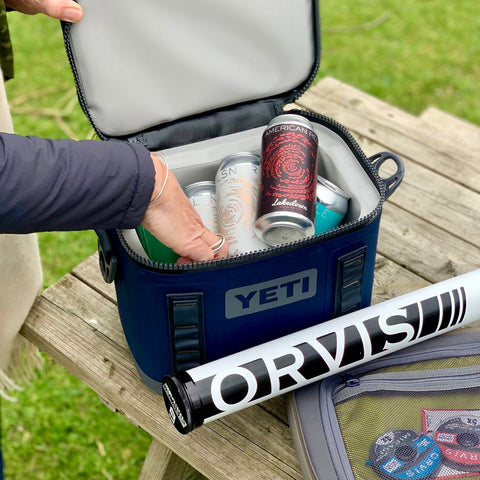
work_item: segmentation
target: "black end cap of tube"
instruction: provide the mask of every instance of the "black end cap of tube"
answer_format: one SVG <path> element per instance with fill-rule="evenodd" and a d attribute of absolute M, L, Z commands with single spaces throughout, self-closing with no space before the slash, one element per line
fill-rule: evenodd
<path fill-rule="evenodd" d="M 173 424 L 178 431 L 183 434 L 187 434 L 204 423 L 200 412 L 201 403 L 198 394 L 196 395 L 196 388 L 194 383 L 190 376 L 185 372 L 178 373 L 165 376 L 162 381 L 162 391 L 166 409 Z"/>

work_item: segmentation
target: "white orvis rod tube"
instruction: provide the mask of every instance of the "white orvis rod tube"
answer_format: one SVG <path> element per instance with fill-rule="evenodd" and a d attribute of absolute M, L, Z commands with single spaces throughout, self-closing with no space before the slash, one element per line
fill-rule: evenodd
<path fill-rule="evenodd" d="M 182 433 L 187 433 L 202 424 L 284 393 L 288 392 L 353 367 L 431 338 L 480 319 L 480 269 L 430 286 L 297 332 L 177 374 L 166 376 L 163 381 L 163 394 L 168 412 L 176 428 Z"/>

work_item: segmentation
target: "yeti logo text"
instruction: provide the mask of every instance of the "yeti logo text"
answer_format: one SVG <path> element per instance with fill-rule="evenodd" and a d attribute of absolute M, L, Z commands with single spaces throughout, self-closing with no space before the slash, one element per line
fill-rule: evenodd
<path fill-rule="evenodd" d="M 225 314 L 226 318 L 233 318 L 274 308 L 300 301 L 313 297 L 317 291 L 317 269 L 310 269 L 301 272 L 260 283 L 245 286 L 229 290 L 225 293 Z"/>

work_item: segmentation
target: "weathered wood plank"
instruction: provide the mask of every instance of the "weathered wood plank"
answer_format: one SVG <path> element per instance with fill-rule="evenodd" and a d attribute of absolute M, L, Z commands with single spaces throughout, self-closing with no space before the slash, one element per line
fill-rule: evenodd
<path fill-rule="evenodd" d="M 438 282 L 450 277 L 465 273 L 479 267 L 480 252 L 480 226 L 475 223 L 475 211 L 470 211 L 467 215 L 474 215 L 472 219 L 465 218 L 465 223 L 470 223 L 473 230 L 472 239 L 479 239 L 474 245 L 457 236 L 449 227 L 449 221 L 448 214 L 440 228 L 430 221 L 428 209 L 436 209 L 436 203 L 428 204 L 420 201 L 416 204 L 413 212 L 405 209 L 401 201 L 396 197 L 403 194 L 404 185 L 402 184 L 389 200 L 384 204 L 380 227 L 378 251 L 399 264 L 405 266 L 414 272 L 432 282 Z M 362 149 L 369 155 L 379 151 L 383 148 L 374 141 L 352 132 Z M 410 169 L 406 161 L 408 176 Z"/>
<path fill-rule="evenodd" d="M 252 441 L 252 451 L 256 451 L 256 455 L 265 455 L 266 439 L 268 443 L 268 450 L 271 461 L 276 463 L 287 474 L 295 478 L 298 463 L 297 456 L 292 443 L 290 430 L 284 422 L 280 422 L 274 417 L 261 408 L 255 409 L 250 407 L 211 424 L 211 428 L 216 430 L 224 437 L 226 441 L 235 441 L 235 437 L 239 434 L 243 435 Z M 266 414 L 259 415 L 259 410 Z"/>
<path fill-rule="evenodd" d="M 461 240 L 469 243 L 476 248 L 480 245 L 480 194 L 426 168 L 418 164 L 399 152 L 395 152 L 401 156 L 405 166 L 405 175 L 401 185 L 389 199 L 387 203 L 396 205 L 431 224 L 433 228 L 455 236 Z M 357 135 L 355 129 L 362 119 L 357 119 L 351 126 L 353 135 L 368 156 L 383 150 L 385 145 L 381 145 L 373 141 Z M 387 136 L 384 143 L 388 143 Z"/>
<path fill-rule="evenodd" d="M 401 185 L 388 201 L 422 218 L 441 230 L 451 233 L 459 238 L 468 242 L 473 246 L 478 246 L 480 239 L 480 194 L 442 175 L 436 173 L 416 162 L 406 155 L 407 147 L 411 143 L 407 138 L 403 139 L 403 151 L 400 145 L 393 145 L 392 138 L 397 138 L 401 133 L 384 128 L 382 124 L 378 124 L 383 130 L 380 140 L 372 138 L 365 129 L 365 124 L 371 121 L 359 113 L 345 106 L 314 96 L 312 101 L 308 102 L 309 107 L 328 114 L 351 130 L 368 156 L 386 148 L 393 151 L 401 156 L 405 164 L 405 177 Z M 415 154 L 422 158 L 429 156 L 428 146 L 418 144 Z M 475 176 L 475 172 L 466 169 L 465 164 L 460 164 L 459 170 L 463 169 L 464 177 Z M 480 183 L 480 174 L 475 181 Z M 476 169 L 480 172 L 480 161 Z"/>
<path fill-rule="evenodd" d="M 52 302 L 59 308 L 78 317 L 78 321 L 86 323 L 96 334 L 102 336 L 109 341 L 114 343 L 123 353 L 130 355 L 130 353 L 121 325 L 116 304 L 110 300 L 106 300 L 102 293 L 109 290 L 110 285 L 105 283 L 99 285 L 99 291 L 95 290 L 85 283 L 70 275 L 66 275 L 44 292 L 43 296 Z M 83 263 L 90 264 L 97 254 L 94 254 Z"/>
<path fill-rule="evenodd" d="M 280 451 L 293 460 L 294 454 L 287 426 L 275 426 L 276 431 L 283 428 L 283 433 L 274 438 L 264 435 L 255 435 L 247 439 L 236 427 L 243 428 L 234 415 L 220 421 L 207 425 L 187 436 L 180 436 L 172 426 L 165 410 L 161 396 L 150 391 L 143 385 L 136 372 L 130 357 L 120 350 L 114 342 L 109 341 L 86 322 L 80 322 L 78 316 L 42 297 L 35 305 L 21 333 L 88 385 L 119 412 L 167 445 L 179 456 L 186 459 L 196 469 L 210 478 L 243 478 L 247 479 L 270 478 L 301 478 L 298 463 L 286 464 L 284 458 L 277 458 L 271 452 Z M 248 415 L 256 415 L 256 423 L 262 426 L 262 432 L 266 431 L 270 423 L 276 423 L 269 413 L 255 405 Z M 72 289 L 74 281 L 81 283 L 72 277 Z M 275 449 L 270 443 L 275 442 Z"/>
<path fill-rule="evenodd" d="M 72 274 L 77 277 L 82 279 L 86 284 L 90 286 L 96 291 L 100 293 L 108 299 L 112 301 L 116 302 L 116 295 L 114 283 L 108 284 L 104 281 L 100 270 L 98 256 L 98 252 L 90 256 L 87 261 L 81 263 L 72 270 Z"/>
<path fill-rule="evenodd" d="M 467 149 L 478 154 L 480 151 L 480 126 L 474 124 L 452 114 L 439 109 L 431 105 L 421 113 L 420 118 L 425 127 L 431 130 L 434 135 L 444 138 L 448 138 L 455 142 L 458 148 L 463 150 Z"/>
<path fill-rule="evenodd" d="M 384 206 L 380 227 L 378 251 L 400 265 L 405 265 L 413 272 L 433 283 L 480 268 L 480 249 L 444 231 L 434 227 L 430 222 L 407 211 L 388 201 Z"/>
<path fill-rule="evenodd" d="M 430 285 L 430 282 L 378 253 L 376 257 L 374 282 L 372 294 L 372 304 L 376 304 Z"/>
<path fill-rule="evenodd" d="M 164 445 L 154 438 L 151 444 L 140 475 L 138 480 L 203 480 L 206 478 L 197 472 L 186 462 L 175 454 Z"/>
<path fill-rule="evenodd" d="M 406 139 L 415 139 L 437 148 L 450 156 L 455 157 L 462 162 L 475 163 L 475 157 L 479 152 L 477 147 L 478 143 L 470 145 L 466 144 L 459 144 L 454 137 L 454 133 L 445 128 L 444 135 L 439 135 L 439 130 L 420 118 L 364 92 L 352 86 L 330 77 L 326 77 L 318 82 L 311 90 L 318 88 L 315 94 L 322 95 L 324 90 L 328 91 L 329 99 L 336 103 L 346 106 L 351 109 L 364 113 L 369 116 L 374 116 L 387 126 L 391 126 L 403 133 Z M 457 117 L 457 128 L 460 124 L 475 136 L 478 136 L 477 126 Z M 467 158 L 462 158 L 465 154 Z"/>
<path fill-rule="evenodd" d="M 422 128 L 422 123 L 419 119 L 357 89 L 331 78 L 324 78 L 308 90 L 297 102 L 301 106 L 310 110 L 319 112 L 331 117 L 361 135 L 402 155 L 431 170 L 475 191 L 480 193 L 480 162 L 478 162 L 478 152 L 474 152 L 468 149 L 462 150 L 457 143 L 440 139 L 427 128 Z M 431 180 L 436 183 L 436 178 Z"/>

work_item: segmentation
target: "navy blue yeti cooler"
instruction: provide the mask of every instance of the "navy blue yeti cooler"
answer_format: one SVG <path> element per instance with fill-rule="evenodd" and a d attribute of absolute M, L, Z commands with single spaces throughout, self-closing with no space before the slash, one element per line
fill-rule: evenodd
<path fill-rule="evenodd" d="M 76 25 L 64 24 L 64 36 L 82 108 L 101 139 L 144 144 L 151 151 L 162 153 L 183 188 L 198 182 L 213 182 L 222 160 L 238 153 L 261 157 L 263 132 L 273 119 L 285 113 L 284 107 L 302 95 L 315 77 L 319 65 L 320 49 L 319 7 L 315 0 L 263 0 L 186 2 L 90 0 L 78 0 L 84 10 L 84 19 Z M 98 232 L 101 269 L 106 280 L 115 282 L 120 319 L 140 376 L 149 387 L 159 393 L 163 375 L 211 361 L 369 305 L 371 299 L 377 238 L 383 202 L 391 195 L 403 177 L 403 164 L 394 154 L 385 151 L 368 159 L 344 126 L 324 116 L 305 111 L 287 111 L 308 120 L 318 140 L 317 174 L 340 189 L 350 198 L 347 211 L 340 224 L 326 231 L 233 254 L 221 260 L 181 266 L 151 259 L 142 248 L 136 229 Z M 380 178 L 379 167 L 387 160 L 395 162 L 397 171 L 388 178 Z"/>

